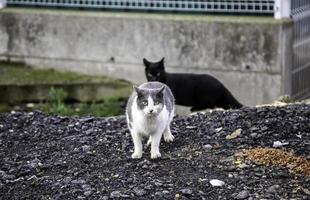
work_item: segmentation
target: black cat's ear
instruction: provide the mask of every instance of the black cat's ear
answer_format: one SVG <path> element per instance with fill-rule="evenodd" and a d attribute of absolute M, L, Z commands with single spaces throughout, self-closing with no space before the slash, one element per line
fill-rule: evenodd
<path fill-rule="evenodd" d="M 159 61 L 164 64 L 164 60 L 165 58 L 164 57 Z"/>
<path fill-rule="evenodd" d="M 144 58 L 143 57 L 143 62 L 145 66 L 145 67 L 149 67 L 150 63 L 149 61 Z"/>
<path fill-rule="evenodd" d="M 159 65 L 161 69 L 164 69 L 164 57 L 159 61 Z"/>

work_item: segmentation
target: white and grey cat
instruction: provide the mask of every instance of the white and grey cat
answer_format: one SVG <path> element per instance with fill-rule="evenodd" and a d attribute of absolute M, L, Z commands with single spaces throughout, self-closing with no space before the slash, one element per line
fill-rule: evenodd
<path fill-rule="evenodd" d="M 134 152 L 131 157 L 135 159 L 141 158 L 143 152 L 142 145 L 142 141 L 143 137 L 149 137 L 147 145 L 151 144 L 151 159 L 158 158 L 162 156 L 159 150 L 160 141 L 163 134 L 165 142 L 171 142 L 175 139 L 170 130 L 170 124 L 174 116 L 175 108 L 175 100 L 173 95 L 169 87 L 163 83 L 157 82 L 148 82 L 142 84 L 138 87 L 134 86 L 134 90 L 127 103 L 126 112 L 126 116 L 129 129 L 133 140 L 134 146 Z"/>

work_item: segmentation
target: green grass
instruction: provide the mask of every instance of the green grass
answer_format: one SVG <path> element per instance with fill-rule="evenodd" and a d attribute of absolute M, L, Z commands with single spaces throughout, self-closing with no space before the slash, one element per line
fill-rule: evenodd
<path fill-rule="evenodd" d="M 102 117 L 112 116 L 124 114 L 122 107 L 121 109 L 121 104 L 124 103 L 124 99 L 114 97 L 106 99 L 102 102 L 92 102 L 91 104 L 87 103 L 80 103 L 68 105 L 64 101 L 67 95 L 64 90 L 60 89 L 51 88 L 49 92 L 49 98 L 47 102 L 39 104 L 38 107 L 41 110 L 47 113 L 57 114 L 62 115 L 77 115 L 81 116 L 90 114 L 95 116 Z"/>
<path fill-rule="evenodd" d="M 96 76 L 82 75 L 77 73 L 67 72 L 62 72 L 56 71 L 52 69 L 34 69 L 26 66 L 22 64 L 17 64 L 2 62 L 0 62 L 0 85 L 9 85 L 13 84 L 14 85 L 45 84 L 76 83 L 101 83 L 118 88 L 129 84 L 121 80 L 117 80 L 103 76 Z"/>
<path fill-rule="evenodd" d="M 0 85 L 15 85 L 48 84 L 55 84 L 66 83 L 70 84 L 75 83 L 102 83 L 115 89 L 115 94 L 111 97 L 107 97 L 96 102 L 85 102 L 67 103 L 66 99 L 68 95 L 62 88 L 50 88 L 48 98 L 44 101 L 32 104 L 35 106 L 27 107 L 27 103 L 21 103 L 14 106 L 4 102 L 0 102 L 0 112 L 9 112 L 12 110 L 23 110 L 25 111 L 42 110 L 43 112 L 62 115 L 77 115 L 81 116 L 86 115 L 92 115 L 100 117 L 114 116 L 124 114 L 124 110 L 123 108 L 126 101 L 131 90 L 131 84 L 125 81 L 101 76 L 91 76 L 68 72 L 61 72 L 50 69 L 35 69 L 19 64 L 0 62 Z"/>
<path fill-rule="evenodd" d="M 10 105 L 6 103 L 0 103 L 0 113 L 9 112 L 13 110 L 18 111 L 22 111 L 31 112 L 36 110 L 40 110 L 48 114 L 55 114 L 65 116 L 70 116 L 74 115 L 79 116 L 83 116 L 90 115 L 98 117 L 104 117 L 115 116 L 124 114 L 124 106 L 126 102 L 127 98 L 123 97 L 113 97 L 104 99 L 98 103 L 94 101 L 90 103 L 86 102 L 66 103 L 65 100 L 67 94 L 65 93 L 63 89 L 59 89 L 51 88 L 49 92 L 49 97 L 47 101 L 36 103 L 31 103 L 32 106 L 28 106 L 28 104 L 24 103 L 16 105 Z"/>

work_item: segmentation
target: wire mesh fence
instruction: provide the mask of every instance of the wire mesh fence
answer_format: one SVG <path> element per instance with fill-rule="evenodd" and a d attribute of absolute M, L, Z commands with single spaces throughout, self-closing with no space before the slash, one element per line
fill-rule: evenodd
<path fill-rule="evenodd" d="M 169 11 L 202 12 L 232 13 L 245 13 L 268 14 L 272 14 L 274 10 L 274 0 L 210 0 L 206 1 L 192 0 L 8 0 L 8 5 L 13 6 L 19 5 L 30 6 L 58 7 L 86 8 L 116 9 L 139 10 L 143 10 L 150 11 L 148 10 L 159 11 Z"/>
<path fill-rule="evenodd" d="M 296 99 L 302 99 L 310 97 L 310 58 L 309 54 L 310 50 L 310 0 L 291 0 L 291 14 L 294 24 L 293 35 L 294 33 L 293 44 L 293 55 L 292 78 L 292 96 Z"/>

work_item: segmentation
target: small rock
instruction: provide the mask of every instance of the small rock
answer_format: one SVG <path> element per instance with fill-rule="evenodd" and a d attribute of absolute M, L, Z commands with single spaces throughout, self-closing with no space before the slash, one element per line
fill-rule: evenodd
<path fill-rule="evenodd" d="M 4 172 L 5 171 L 0 170 L 0 181 L 1 179 L 4 180 L 13 180 L 17 177 L 15 175 L 11 175 Z"/>
<path fill-rule="evenodd" d="M 37 168 L 38 166 L 42 166 L 42 165 L 41 161 L 37 158 L 33 159 L 35 160 L 27 161 L 29 164 L 27 165 L 31 168 Z"/>
<path fill-rule="evenodd" d="M 113 191 L 112 193 L 111 191 L 110 198 L 120 198 L 121 196 L 121 192 L 119 191 Z"/>
<path fill-rule="evenodd" d="M 90 122 L 94 120 L 94 117 L 85 117 L 79 120 L 82 122 Z"/>
<path fill-rule="evenodd" d="M 166 195 L 170 193 L 169 191 L 165 190 L 162 191 L 164 195 Z"/>
<path fill-rule="evenodd" d="M 63 180 L 63 182 L 67 184 L 71 182 L 72 180 L 72 178 L 70 177 L 65 177 Z"/>
<path fill-rule="evenodd" d="M 30 180 L 36 180 L 34 181 L 38 180 L 38 177 L 35 175 L 30 176 L 28 179 L 27 177 L 28 182 Z"/>
<path fill-rule="evenodd" d="M 240 163 L 242 164 L 238 165 L 238 168 L 243 169 L 245 169 L 249 167 L 250 166 L 244 163 Z"/>
<path fill-rule="evenodd" d="M 122 199 L 123 198 L 127 198 L 127 199 L 131 197 L 130 195 L 126 194 L 121 194 Z"/>
<path fill-rule="evenodd" d="M 192 190 L 187 188 L 183 188 L 185 189 L 181 189 L 180 191 L 182 194 L 186 196 L 187 195 L 191 195 L 192 194 Z"/>
<path fill-rule="evenodd" d="M 274 148 L 281 147 L 285 145 L 288 145 L 290 143 L 283 143 L 279 141 L 275 141 L 274 143 L 273 141 L 273 146 Z"/>
<path fill-rule="evenodd" d="M 155 185 L 158 186 L 162 186 L 164 184 L 160 182 L 155 182 Z"/>
<path fill-rule="evenodd" d="M 302 187 L 300 187 L 301 191 L 305 194 L 309 196 L 310 196 L 310 190 L 306 188 Z"/>
<path fill-rule="evenodd" d="M 91 190 L 91 186 L 87 184 L 84 184 L 80 187 L 84 188 L 82 189 L 88 191 Z"/>
<path fill-rule="evenodd" d="M 240 129 L 235 130 L 234 132 L 229 135 L 226 136 L 226 139 L 231 140 L 229 139 L 233 139 L 237 137 L 241 134 L 242 130 L 243 129 L 238 128 Z"/>
<path fill-rule="evenodd" d="M 216 128 L 215 131 L 218 132 L 222 130 L 224 128 L 220 127 L 218 128 Z"/>
<path fill-rule="evenodd" d="M 153 189 L 152 188 L 152 185 L 148 185 L 144 187 L 144 189 L 149 190 Z"/>
<path fill-rule="evenodd" d="M 155 196 L 162 197 L 163 197 L 163 193 L 159 191 L 157 192 L 155 192 Z"/>
<path fill-rule="evenodd" d="M 240 200 L 245 199 L 249 197 L 249 192 L 246 190 L 244 190 L 240 192 L 235 196 L 235 200 L 236 199 Z"/>
<path fill-rule="evenodd" d="M 92 193 L 92 191 L 87 191 L 85 192 L 84 193 L 85 196 L 90 196 Z"/>
<path fill-rule="evenodd" d="M 142 196 L 146 194 L 146 191 L 143 189 L 137 188 L 135 188 L 133 189 L 136 195 L 138 196 Z"/>
<path fill-rule="evenodd" d="M 222 180 L 213 179 L 211 181 L 210 179 L 210 184 L 214 187 L 220 187 L 226 184 L 224 183 L 226 182 L 220 181 Z"/>
<path fill-rule="evenodd" d="M 92 128 L 90 129 L 88 129 L 85 133 L 88 135 L 94 132 L 94 129 Z"/>
<path fill-rule="evenodd" d="M 205 178 L 199 178 L 200 183 L 201 182 L 204 182 L 208 180 Z"/>
<path fill-rule="evenodd" d="M 90 146 L 88 145 L 83 145 L 82 147 L 82 151 L 85 152 L 91 151 L 90 150 Z"/>
<path fill-rule="evenodd" d="M 256 138 L 258 134 L 256 133 L 252 133 L 249 135 L 253 138 Z"/>
<path fill-rule="evenodd" d="M 86 181 L 82 179 L 77 179 L 79 180 L 75 180 L 71 181 L 71 183 L 76 184 L 82 184 L 86 183 Z"/>
<path fill-rule="evenodd" d="M 212 149 L 212 145 L 208 144 L 207 144 L 203 146 L 203 148 L 208 149 Z"/>
<path fill-rule="evenodd" d="M 101 196 L 99 200 L 108 200 L 110 198 L 107 196 L 102 196 L 102 198 Z"/>
<path fill-rule="evenodd" d="M 267 191 L 269 193 L 275 193 L 273 194 L 277 193 L 277 190 L 281 187 L 278 185 L 272 185 L 274 186 L 270 186 Z"/>

